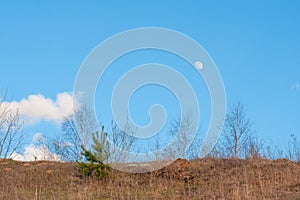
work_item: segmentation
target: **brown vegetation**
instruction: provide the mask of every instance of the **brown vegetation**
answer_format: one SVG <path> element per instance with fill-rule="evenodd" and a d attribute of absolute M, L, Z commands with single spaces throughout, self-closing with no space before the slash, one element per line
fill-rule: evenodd
<path fill-rule="evenodd" d="M 34 162 L 20 162 L 9 160 L 0 160 L 0 198 L 3 199 L 300 199 L 300 163 L 291 161 L 286 159 L 275 160 L 251 159 L 247 160 L 233 159 L 224 159 L 207 158 L 191 161 L 181 159 L 177 160 L 171 165 L 154 172 L 139 174 L 133 174 L 116 171 L 112 171 L 109 177 L 99 180 L 92 178 L 82 177 L 78 172 L 74 163 L 64 163 L 40 161 Z"/>

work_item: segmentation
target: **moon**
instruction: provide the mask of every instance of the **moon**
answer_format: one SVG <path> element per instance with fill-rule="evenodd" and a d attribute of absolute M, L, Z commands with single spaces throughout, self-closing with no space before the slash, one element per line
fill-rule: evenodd
<path fill-rule="evenodd" d="M 203 65 L 202 62 L 198 61 L 197 62 L 196 61 L 194 65 L 198 70 L 202 70 L 203 69 Z"/>

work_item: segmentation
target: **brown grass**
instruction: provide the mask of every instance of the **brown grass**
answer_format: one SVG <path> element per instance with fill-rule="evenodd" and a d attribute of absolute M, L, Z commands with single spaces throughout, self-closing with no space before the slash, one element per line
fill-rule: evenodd
<path fill-rule="evenodd" d="M 116 171 L 112 171 L 109 177 L 102 180 L 82 177 L 78 173 L 74 163 L 61 163 L 41 161 L 35 162 L 20 162 L 9 160 L 0 160 L 0 198 L 5 199 L 117 199 L 229 199 L 300 199 L 300 163 L 282 159 L 277 161 L 259 159 L 249 160 L 227 159 L 218 159 L 206 158 L 193 161 L 177 160 L 171 165 L 160 170 L 151 173 L 137 174 L 133 174 Z"/>

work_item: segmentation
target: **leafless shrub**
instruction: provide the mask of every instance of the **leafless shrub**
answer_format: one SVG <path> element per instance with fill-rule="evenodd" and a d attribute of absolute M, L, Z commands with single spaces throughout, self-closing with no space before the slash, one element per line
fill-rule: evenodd
<path fill-rule="evenodd" d="M 297 137 L 296 136 L 292 134 L 291 137 L 291 141 L 289 141 L 287 149 L 287 158 L 294 161 L 299 161 L 300 163 L 300 144 L 297 140 Z"/>
<path fill-rule="evenodd" d="M 260 140 L 257 136 L 251 135 L 249 135 L 248 143 L 247 144 L 245 154 L 245 158 L 262 158 L 264 154 L 264 144 L 263 140 Z"/>

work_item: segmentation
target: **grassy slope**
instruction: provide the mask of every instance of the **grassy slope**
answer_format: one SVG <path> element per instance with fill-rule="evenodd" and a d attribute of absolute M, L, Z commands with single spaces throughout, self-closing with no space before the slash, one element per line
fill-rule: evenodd
<path fill-rule="evenodd" d="M 207 158 L 190 162 L 183 160 L 178 160 L 172 165 L 155 172 L 142 174 L 129 174 L 116 171 L 113 171 L 109 178 L 102 180 L 98 180 L 90 178 L 82 178 L 78 173 L 74 163 L 36 162 L 18 162 L 10 160 L 0 160 L 0 198 L 3 199 L 300 199 L 300 163 L 292 162 L 288 160 L 277 160 L 275 161 L 265 160 L 213 159 Z"/>

